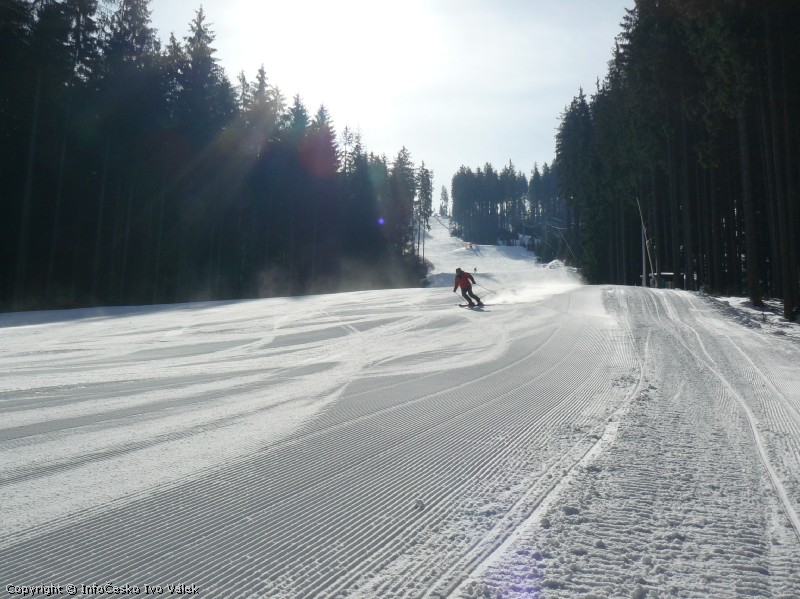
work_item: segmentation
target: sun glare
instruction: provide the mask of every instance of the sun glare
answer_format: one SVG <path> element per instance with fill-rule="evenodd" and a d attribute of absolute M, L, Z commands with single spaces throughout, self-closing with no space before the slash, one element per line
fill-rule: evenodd
<path fill-rule="evenodd" d="M 250 75 L 263 62 L 271 82 L 287 94 L 299 93 L 313 111 L 319 102 L 362 116 L 386 101 L 387 96 L 412 92 L 427 85 L 435 76 L 440 54 L 440 43 L 436 33 L 436 16 L 419 0 L 394 3 L 359 0 L 288 2 L 269 2 L 238 0 L 228 4 L 225 13 L 216 18 L 219 40 L 224 41 L 223 34 L 235 36 L 237 56 L 230 58 Z"/>

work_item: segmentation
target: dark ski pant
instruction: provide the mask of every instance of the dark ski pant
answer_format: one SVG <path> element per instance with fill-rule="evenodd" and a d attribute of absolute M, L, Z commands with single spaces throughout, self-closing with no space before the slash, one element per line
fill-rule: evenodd
<path fill-rule="evenodd" d="M 470 285 L 469 287 L 463 288 L 461 290 L 462 295 L 469 304 L 473 303 L 471 298 L 475 299 L 478 304 L 482 303 L 479 297 L 472 291 L 472 287 Z"/>

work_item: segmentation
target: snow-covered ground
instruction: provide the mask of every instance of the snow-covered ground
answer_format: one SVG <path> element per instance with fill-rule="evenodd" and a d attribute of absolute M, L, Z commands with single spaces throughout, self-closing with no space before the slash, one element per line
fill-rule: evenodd
<path fill-rule="evenodd" d="M 751 328 L 763 329 L 768 333 L 778 336 L 789 336 L 800 342 L 800 323 L 787 321 L 783 316 L 783 305 L 780 300 L 766 299 L 763 307 L 755 307 L 748 298 L 738 297 L 711 297 L 716 308 L 726 316 L 737 321 L 741 324 Z"/>
<path fill-rule="evenodd" d="M 425 252 L 436 267 L 428 289 L 373 291 L 301 298 L 0 315 L 0 597 L 21 596 L 25 586 L 58 585 L 77 596 L 105 594 L 79 585 L 138 585 L 127 595 L 170 594 L 169 584 L 195 585 L 201 597 L 798 597 L 800 593 L 800 338 L 789 325 L 757 327 L 736 315 L 739 307 L 685 292 L 581 285 L 573 271 L 538 264 L 521 248 L 468 246 L 435 222 Z M 455 266 L 474 273 L 485 309 L 459 308 L 451 287 Z"/>

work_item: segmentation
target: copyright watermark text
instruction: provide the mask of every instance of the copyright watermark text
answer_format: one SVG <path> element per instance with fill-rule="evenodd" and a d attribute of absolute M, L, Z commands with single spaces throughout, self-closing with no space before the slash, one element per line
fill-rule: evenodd
<path fill-rule="evenodd" d="M 62 595 L 73 596 L 97 596 L 166 595 L 200 595 L 197 585 L 178 584 L 160 585 L 134 585 L 128 584 L 120 585 L 109 582 L 104 584 L 65 584 L 19 585 L 9 584 L 5 585 L 5 590 L 11 597 L 46 597 Z"/>

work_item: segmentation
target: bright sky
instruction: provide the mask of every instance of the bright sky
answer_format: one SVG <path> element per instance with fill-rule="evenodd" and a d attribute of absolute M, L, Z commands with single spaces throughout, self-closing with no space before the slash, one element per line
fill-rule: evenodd
<path fill-rule="evenodd" d="M 271 84 L 277 86 L 288 100 L 298 93 L 312 115 L 324 103 L 339 134 L 345 126 L 360 130 L 367 150 L 393 158 L 404 144 L 418 166 L 421 161 L 434 170 L 435 200 L 461 164 L 475 168 L 489 162 L 499 170 L 510 160 L 528 176 L 534 162 L 551 162 L 554 155 L 554 140 L 561 113 L 581 87 L 593 94 L 597 78 L 604 77 L 625 10 L 633 7 L 634 0 L 405 0 L 401 2 L 366 0 L 151 0 L 152 22 L 165 42 L 172 31 L 181 41 L 201 3 L 216 37 L 217 56 L 233 84 L 242 69 L 251 82 L 262 63 Z"/>

